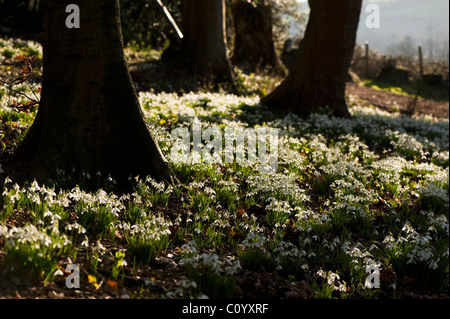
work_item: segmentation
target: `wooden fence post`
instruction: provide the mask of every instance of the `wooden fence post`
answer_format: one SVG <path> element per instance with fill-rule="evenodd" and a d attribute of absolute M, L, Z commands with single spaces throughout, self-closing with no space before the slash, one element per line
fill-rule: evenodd
<path fill-rule="evenodd" d="M 422 79 L 424 75 L 423 62 L 422 46 L 420 45 L 419 44 L 418 51 L 419 56 L 420 72 L 420 78 Z"/>
<path fill-rule="evenodd" d="M 367 41 L 365 44 L 365 75 L 368 79 L 369 75 L 369 44 Z"/>

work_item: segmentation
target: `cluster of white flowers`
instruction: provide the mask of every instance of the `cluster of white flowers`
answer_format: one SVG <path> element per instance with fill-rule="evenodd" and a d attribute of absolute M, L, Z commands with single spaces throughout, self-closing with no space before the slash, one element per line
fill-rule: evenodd
<path fill-rule="evenodd" d="M 378 173 L 377 177 L 382 183 L 386 183 L 399 184 L 400 182 L 400 175 L 403 170 L 407 165 L 407 161 L 403 158 L 399 157 L 387 157 L 389 158 L 382 159 L 371 164 L 371 168 Z"/>
<path fill-rule="evenodd" d="M 379 264 L 373 260 L 373 255 L 369 252 L 377 247 L 373 245 L 368 249 L 358 242 L 354 244 L 348 241 L 345 241 L 342 246 L 342 250 L 348 255 L 353 258 L 352 263 L 359 266 L 364 267 L 368 265 Z"/>
<path fill-rule="evenodd" d="M 237 108 L 241 104 L 252 105 L 259 103 L 259 97 L 239 97 L 234 95 L 221 93 L 187 93 L 180 98 L 176 93 L 162 93 L 156 94 L 149 92 L 140 92 L 139 97 L 140 103 L 143 107 L 144 115 L 159 122 L 162 118 L 168 118 L 176 116 L 180 121 L 188 122 L 194 117 L 198 116 L 203 117 L 211 117 L 214 113 L 219 114 L 227 114 L 240 112 Z M 205 107 L 196 107 L 201 105 Z"/>
<path fill-rule="evenodd" d="M 78 206 L 82 208 L 82 212 L 91 209 L 98 209 L 99 207 L 103 207 L 112 214 L 118 217 L 120 212 L 125 209 L 123 202 L 124 198 L 120 198 L 114 194 L 107 194 L 104 190 L 100 190 L 94 194 L 83 191 L 77 186 L 70 191 L 67 195 L 67 198 L 70 199 L 74 206 Z"/>
<path fill-rule="evenodd" d="M 159 146 L 163 154 L 166 155 L 170 153 L 170 150 L 173 144 L 173 141 L 170 134 L 170 131 L 168 131 L 167 127 L 159 125 L 154 125 L 150 124 L 149 129 L 155 141 Z M 168 159 L 170 159 L 169 156 Z"/>
<path fill-rule="evenodd" d="M 299 250 L 295 245 L 290 242 L 280 241 L 277 247 L 273 248 L 273 254 L 275 261 L 277 265 L 277 270 L 282 270 L 282 264 L 285 262 L 291 263 L 293 262 L 297 262 L 305 258 L 307 254 L 305 250 Z M 301 266 L 306 270 L 309 265 L 305 264 Z"/>
<path fill-rule="evenodd" d="M 198 285 L 195 281 L 187 280 L 188 279 L 183 279 L 179 281 L 178 282 L 178 288 L 173 291 L 173 290 L 168 291 L 165 295 L 169 298 L 192 298 L 194 297 L 192 293 L 192 291 L 197 289 Z M 196 297 L 196 299 L 209 299 L 209 297 L 203 294 L 201 295 Z"/>
<path fill-rule="evenodd" d="M 263 198 L 267 198 L 275 196 L 280 199 L 285 199 L 290 200 L 296 204 L 307 203 L 310 199 L 305 190 L 300 188 L 297 184 L 295 175 L 293 174 L 287 175 L 279 173 L 264 175 L 257 175 L 251 176 L 246 180 L 249 187 L 249 192 L 247 192 L 246 196 L 259 196 Z"/>
<path fill-rule="evenodd" d="M 239 184 L 236 182 L 230 179 L 228 180 L 222 179 L 218 181 L 217 184 L 218 187 L 230 192 L 237 193 L 239 190 Z"/>
<path fill-rule="evenodd" d="M 427 211 L 421 211 L 421 214 L 428 216 L 428 220 L 431 225 L 429 229 L 427 230 L 432 231 L 430 230 L 436 231 L 436 227 L 445 230 L 447 237 L 449 236 L 449 222 L 446 216 L 444 215 L 439 215 L 435 216 L 434 212 Z"/>
<path fill-rule="evenodd" d="M 289 215 L 293 212 L 294 208 L 293 209 L 288 201 L 279 200 L 273 197 L 271 197 L 266 200 L 270 203 L 265 207 L 265 211 L 270 211 L 280 213 L 282 213 L 288 216 Z M 296 208 L 299 209 L 301 208 Z"/>
<path fill-rule="evenodd" d="M 296 221 L 301 224 L 308 224 L 309 227 L 305 228 L 306 232 L 311 230 L 311 224 L 318 225 L 328 222 L 330 219 L 329 215 L 326 213 L 315 212 L 314 210 L 308 209 L 306 210 L 302 210 L 298 211 L 295 215 Z"/>
<path fill-rule="evenodd" d="M 426 194 L 430 194 L 436 191 L 439 197 L 442 197 L 445 201 L 445 196 L 440 188 L 448 187 L 449 171 L 432 163 L 416 163 L 410 162 L 401 157 L 395 156 L 391 157 L 388 157 L 372 163 L 370 166 L 372 168 L 377 187 L 383 184 L 395 186 L 400 191 L 408 190 L 408 185 L 404 186 L 402 182 L 402 174 L 407 171 L 417 174 L 417 177 L 423 179 L 427 186 L 422 191 Z M 410 188 L 410 192 L 414 191 L 411 195 L 416 195 L 415 190 Z M 426 192 L 429 187 L 432 192 Z M 439 187 L 435 189 L 433 185 Z"/>
<path fill-rule="evenodd" d="M 399 248 L 405 245 L 410 248 L 406 251 L 407 264 L 414 264 L 420 262 L 426 262 L 430 269 L 435 269 L 438 267 L 438 263 L 441 257 L 434 255 L 432 247 L 432 238 L 428 232 L 425 234 L 419 234 L 412 226 L 409 222 L 406 222 L 401 231 L 406 235 L 405 237 L 400 235 L 397 239 L 390 235 L 385 238 L 383 242 L 386 249 L 391 250 L 400 255 L 404 254 L 403 250 Z"/>
<path fill-rule="evenodd" d="M 200 271 L 206 271 L 211 272 L 218 275 L 231 276 L 235 276 L 242 268 L 240 262 L 235 257 L 231 256 L 227 256 L 224 258 L 220 258 L 220 256 L 215 253 L 211 252 L 199 253 L 197 246 L 195 241 L 191 241 L 182 246 L 182 253 L 184 256 L 181 260 L 181 264 L 187 266 L 192 267 Z"/>
<path fill-rule="evenodd" d="M 338 238 L 340 237 L 335 237 L 331 242 L 326 239 L 323 239 L 322 244 L 321 242 L 322 247 L 323 247 L 329 250 L 329 251 L 333 251 L 340 246 L 341 242 L 342 241 Z"/>
<path fill-rule="evenodd" d="M 71 244 L 71 242 L 66 235 L 55 234 L 54 232 L 49 232 L 48 229 L 39 230 L 35 225 L 28 224 L 23 227 L 8 227 L 5 225 L 0 225 L 0 236 L 5 242 L 7 246 L 16 249 L 22 245 L 26 245 L 34 250 L 39 251 L 43 248 L 44 250 L 55 249 L 60 249 Z"/>
<path fill-rule="evenodd" d="M 255 232 L 251 231 L 247 234 L 247 236 L 245 240 L 244 240 L 242 244 L 244 248 L 244 249 L 248 250 L 249 249 L 258 249 L 264 252 L 266 252 L 266 248 L 265 248 L 267 240 L 267 237 L 261 235 Z"/>
<path fill-rule="evenodd" d="M 319 270 L 318 270 L 316 274 L 320 277 L 324 278 L 327 282 L 327 283 L 333 290 L 342 292 L 346 292 L 347 290 L 346 284 L 345 281 L 339 281 L 340 279 L 340 275 L 331 271 L 326 272 L 321 269 Z"/>
<path fill-rule="evenodd" d="M 0 40 L 1 41 L 0 43 L 2 48 L 4 48 L 0 53 L 0 59 L 2 60 L 6 60 L 6 58 L 13 57 L 17 56 L 21 54 L 20 48 L 17 48 L 12 45 L 12 43 L 9 43 L 1 39 Z"/>
<path fill-rule="evenodd" d="M 448 191 L 444 190 L 444 189 L 433 184 L 428 184 L 420 188 L 419 192 L 422 199 L 429 198 L 436 198 L 442 202 L 443 203 L 444 203 L 447 210 L 449 209 L 449 196 Z"/>
<path fill-rule="evenodd" d="M 303 163 L 306 157 L 299 154 L 299 150 L 300 150 L 302 146 L 308 142 L 304 138 L 298 139 L 288 135 L 285 136 L 280 136 L 279 138 L 278 159 L 279 165 L 297 167 L 299 168 L 303 166 Z M 279 135 L 285 133 L 285 131 L 280 131 Z"/>
<path fill-rule="evenodd" d="M 13 50 L 15 54 L 13 55 L 17 55 L 24 54 L 25 50 L 31 51 L 27 53 L 36 53 L 42 56 L 42 46 L 40 43 L 33 41 L 29 40 L 25 40 L 17 38 L 11 39 L 0 38 L 0 47 L 11 50 Z"/>
<path fill-rule="evenodd" d="M 443 150 L 445 151 L 434 151 L 433 150 L 431 158 L 432 157 L 434 161 L 438 163 L 438 165 L 445 165 L 446 162 L 448 166 L 449 160 L 449 151 L 447 150 Z"/>
<path fill-rule="evenodd" d="M 143 203 L 142 202 L 141 194 L 143 196 L 147 196 L 150 194 L 162 195 L 163 194 L 168 195 L 172 194 L 174 190 L 174 186 L 163 182 L 158 182 L 154 179 L 149 176 L 147 176 L 144 181 L 137 176 L 134 180 L 138 183 L 136 187 L 140 191 L 133 193 L 133 195 L 139 203 Z"/>
<path fill-rule="evenodd" d="M 170 228 L 174 224 L 170 221 L 168 221 L 162 216 L 158 216 L 152 215 L 146 217 L 141 223 L 132 225 L 126 222 L 121 224 L 121 228 L 122 228 L 127 237 L 132 236 L 140 239 L 138 240 L 144 243 L 150 241 L 158 241 L 164 236 L 171 235 Z"/>
<path fill-rule="evenodd" d="M 340 139 L 347 136 L 344 140 L 358 131 L 359 138 L 364 140 L 365 144 L 371 144 L 372 146 L 381 145 L 392 142 L 392 147 L 402 155 L 414 153 L 423 156 L 427 155 L 425 149 L 430 149 L 436 151 L 444 151 L 448 150 L 449 131 L 449 122 L 445 120 L 425 117 L 420 117 L 408 118 L 380 110 L 364 107 L 356 106 L 349 109 L 353 116 L 353 119 L 339 119 L 323 114 L 313 114 L 303 123 L 298 123 L 300 120 L 293 121 L 290 117 L 284 125 L 278 122 L 273 123 L 279 127 L 288 127 L 291 123 L 296 122 L 297 131 L 309 132 L 314 131 L 319 135 L 323 134 L 334 139 Z M 353 143 L 356 147 L 361 146 L 361 143 Z"/>
<path fill-rule="evenodd" d="M 405 154 L 405 155 L 416 154 L 420 155 L 422 159 L 425 159 L 428 154 L 424 149 L 423 143 L 419 142 L 415 137 L 410 135 L 406 133 L 401 133 L 397 131 L 393 132 L 388 130 L 387 134 L 391 140 L 391 144 L 395 152 L 399 153 L 400 155 Z"/>
<path fill-rule="evenodd" d="M 361 165 L 350 160 L 341 154 L 337 162 L 328 164 L 319 168 L 324 172 L 322 173 L 329 175 L 330 177 L 337 178 L 339 177 L 344 178 L 346 177 L 351 178 L 355 176 L 362 176 L 359 178 L 362 178 L 370 176 L 370 172 Z"/>
<path fill-rule="evenodd" d="M 8 199 L 10 205 L 14 206 L 24 199 L 28 199 L 32 203 L 33 203 L 39 206 L 43 201 L 48 206 L 52 206 L 54 205 L 62 207 L 68 207 L 70 203 L 67 199 L 63 193 L 56 195 L 54 188 L 44 187 L 46 186 L 41 186 L 34 180 L 30 186 L 26 188 L 25 187 L 21 188 L 18 184 L 14 184 L 13 186 L 9 188 L 5 187 L 2 194 L 4 197 Z M 5 181 L 5 184 L 11 183 L 11 180 L 7 178 Z"/>

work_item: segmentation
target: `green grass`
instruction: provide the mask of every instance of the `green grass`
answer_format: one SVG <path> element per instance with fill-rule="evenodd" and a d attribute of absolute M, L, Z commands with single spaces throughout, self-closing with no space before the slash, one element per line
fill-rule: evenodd
<path fill-rule="evenodd" d="M 443 102 L 449 102 L 449 96 L 448 92 L 449 88 L 448 82 L 441 85 L 430 85 L 423 83 L 420 84 L 413 81 L 409 83 L 398 83 L 394 82 L 390 83 L 377 80 L 365 79 L 361 82 L 366 86 L 374 89 L 386 91 L 402 95 L 413 98 L 419 93 L 418 97 L 420 98 L 433 100 Z M 421 87 L 419 91 L 418 89 L 419 85 Z"/>

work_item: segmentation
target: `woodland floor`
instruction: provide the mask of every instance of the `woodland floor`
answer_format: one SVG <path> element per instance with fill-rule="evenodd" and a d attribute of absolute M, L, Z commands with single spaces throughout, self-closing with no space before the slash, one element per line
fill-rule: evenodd
<path fill-rule="evenodd" d="M 180 286 L 180 281 L 186 280 L 186 271 L 180 263 L 181 255 L 179 250 L 173 249 L 166 254 L 158 256 L 151 264 L 141 266 L 133 274 L 130 265 L 124 268 L 126 274 L 118 281 L 110 281 L 111 273 L 107 271 L 98 273 L 96 278 L 98 285 L 87 284 L 80 289 L 71 290 L 66 288 L 64 279 L 55 280 L 44 285 L 40 284 L 36 285 L 31 280 L 17 276 L 6 278 L 0 267 L 0 298 L 13 299 L 38 299 L 42 298 L 59 299 L 68 299 L 137 298 L 142 295 L 142 290 L 151 291 L 145 298 L 167 298 L 167 291 L 176 291 Z M 237 298 L 250 299 L 313 299 L 316 292 L 303 280 L 285 280 L 277 272 L 253 271 L 247 269 L 240 273 L 233 296 Z M 438 118 L 449 118 L 449 103 L 425 99 L 418 99 L 387 91 L 379 90 L 352 83 L 347 83 L 346 94 L 360 105 L 371 105 L 389 112 L 407 111 L 415 103 L 414 114 L 429 115 Z M 198 89 L 195 84 L 186 85 L 187 81 L 186 76 L 175 70 L 164 70 L 159 61 L 145 65 L 143 70 L 131 68 L 131 74 L 140 91 L 151 90 L 155 92 L 169 91 L 180 93 Z M 0 167 L 16 182 L 24 179 L 21 168 L 8 161 L 14 149 L 8 146 L 5 151 L 0 152 Z M 118 234 L 114 241 L 101 241 L 109 253 L 102 258 L 107 270 L 114 263 L 113 253 L 126 248 L 128 242 Z M 425 294 L 410 288 L 409 277 L 398 281 L 398 296 L 406 298 L 436 298 L 436 296 Z M 158 211 L 173 221 L 177 218 L 184 218 L 181 200 L 170 200 L 168 206 L 158 206 Z M 3 138 L 11 142 L 15 140 L 21 128 L 5 122 L 0 128 L 4 133 Z M 26 217 L 17 214 L 8 220 L 8 226 L 22 226 L 29 222 Z M 85 269 L 90 269 L 86 251 L 80 250 L 77 256 L 77 262 Z M 0 190 L 3 190 L 3 182 L 6 176 L 0 172 Z M 261 217 L 260 207 L 255 204 L 255 216 Z M 448 293 L 443 293 L 439 298 L 448 299 Z M 238 232 L 229 236 L 241 236 Z M 268 86 L 266 90 L 271 91 L 272 87 Z M 253 81 L 259 81 L 256 76 Z M 229 249 L 224 245 L 223 250 Z"/>
<path fill-rule="evenodd" d="M 405 110 L 410 104 L 414 102 L 414 98 L 399 94 L 387 91 L 374 89 L 353 83 L 347 83 L 346 94 L 355 96 L 368 103 L 385 110 L 392 111 L 396 108 L 399 110 Z M 424 115 L 432 115 L 439 118 L 449 118 L 449 102 L 444 102 L 425 99 L 419 99 L 417 101 L 416 107 L 414 113 Z"/>
<path fill-rule="evenodd" d="M 73 298 L 80 299 L 125 298 L 137 295 L 141 286 L 150 284 L 138 278 L 151 278 L 151 284 L 154 298 L 164 298 L 164 293 L 170 290 L 175 290 L 177 286 L 177 281 L 184 277 L 181 267 L 174 261 L 179 256 L 172 256 L 168 258 L 164 257 L 158 259 L 150 266 L 140 267 L 139 273 L 132 277 L 124 277 L 120 287 L 111 285 L 99 278 L 100 284 L 97 288 L 68 290 L 65 286 L 64 280 L 52 282 L 45 285 L 34 285 L 27 279 L 13 277 L 0 285 L 0 298 L 15 299 L 38 299 L 42 298 L 61 299 Z M 301 282 L 288 283 L 278 279 L 276 273 L 260 273 L 247 271 L 239 277 L 239 287 L 243 287 L 245 291 L 236 291 L 234 295 L 243 298 L 295 298 L 308 299 L 313 297 L 314 292 L 306 285 Z M 351 95 L 362 103 L 367 103 L 388 111 L 406 109 L 412 98 L 395 93 L 373 89 L 348 82 L 347 89 L 347 95 Z M 415 113 L 444 118 L 449 118 L 449 103 L 422 99 L 418 99 Z M 167 215 L 178 216 L 179 203 L 171 203 L 165 209 Z M 5 161 L 10 154 L 1 153 L 0 160 L 4 168 L 9 167 Z M 416 295 L 411 291 L 404 295 L 410 298 L 429 298 L 423 295 Z M 16 168 L 15 177 L 20 178 L 20 168 Z M 20 224 L 20 220 L 15 221 Z M 121 244 L 126 245 L 125 241 Z"/>

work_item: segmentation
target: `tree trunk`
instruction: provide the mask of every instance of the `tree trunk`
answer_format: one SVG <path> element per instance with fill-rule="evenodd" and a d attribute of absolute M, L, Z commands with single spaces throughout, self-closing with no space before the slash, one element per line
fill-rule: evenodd
<path fill-rule="evenodd" d="M 235 38 L 234 53 L 231 59 L 232 63 L 242 68 L 245 73 L 253 73 L 268 68 L 273 73 L 283 76 L 285 76 L 285 72 L 282 66 L 281 62 L 276 53 L 273 39 L 272 22 L 272 10 L 271 6 L 262 4 L 256 6 L 249 2 L 240 0 L 236 2 L 232 5 L 232 12 L 235 29 Z"/>
<path fill-rule="evenodd" d="M 347 72 L 350 65 L 356 40 L 356 36 L 362 4 L 362 0 L 344 0 L 340 1 L 318 0 L 309 0 L 310 16 L 302 45 L 302 49 L 297 57 L 293 69 L 284 81 L 270 94 L 261 101 L 270 108 L 292 112 L 302 116 L 306 116 L 319 107 L 329 107 L 335 116 L 346 117 L 350 116 L 348 110 L 345 99 L 345 87 Z"/>
<path fill-rule="evenodd" d="M 87 172 L 93 177 L 98 172 L 106 178 L 109 174 L 120 183 L 126 182 L 129 176 L 145 176 L 149 175 L 158 180 L 172 181 L 172 174 L 167 162 L 149 131 L 142 114 L 136 93 L 131 80 L 123 53 L 123 45 L 120 26 L 118 0 L 82 0 L 78 2 L 81 13 L 81 27 L 77 29 L 68 29 L 65 24 L 68 15 L 65 11 L 71 0 L 47 0 L 44 4 L 43 79 L 41 101 L 35 121 L 15 154 L 16 160 L 30 162 L 30 177 L 44 181 L 55 177 L 56 170 L 60 169 L 70 174 L 74 168 L 78 173 Z"/>
<path fill-rule="evenodd" d="M 233 78 L 226 50 L 226 37 L 225 0 L 184 0 L 181 2 L 182 26 L 184 36 L 181 47 L 181 53 L 193 69 L 195 73 L 208 82 L 215 83 L 225 83 L 233 85 Z"/>

